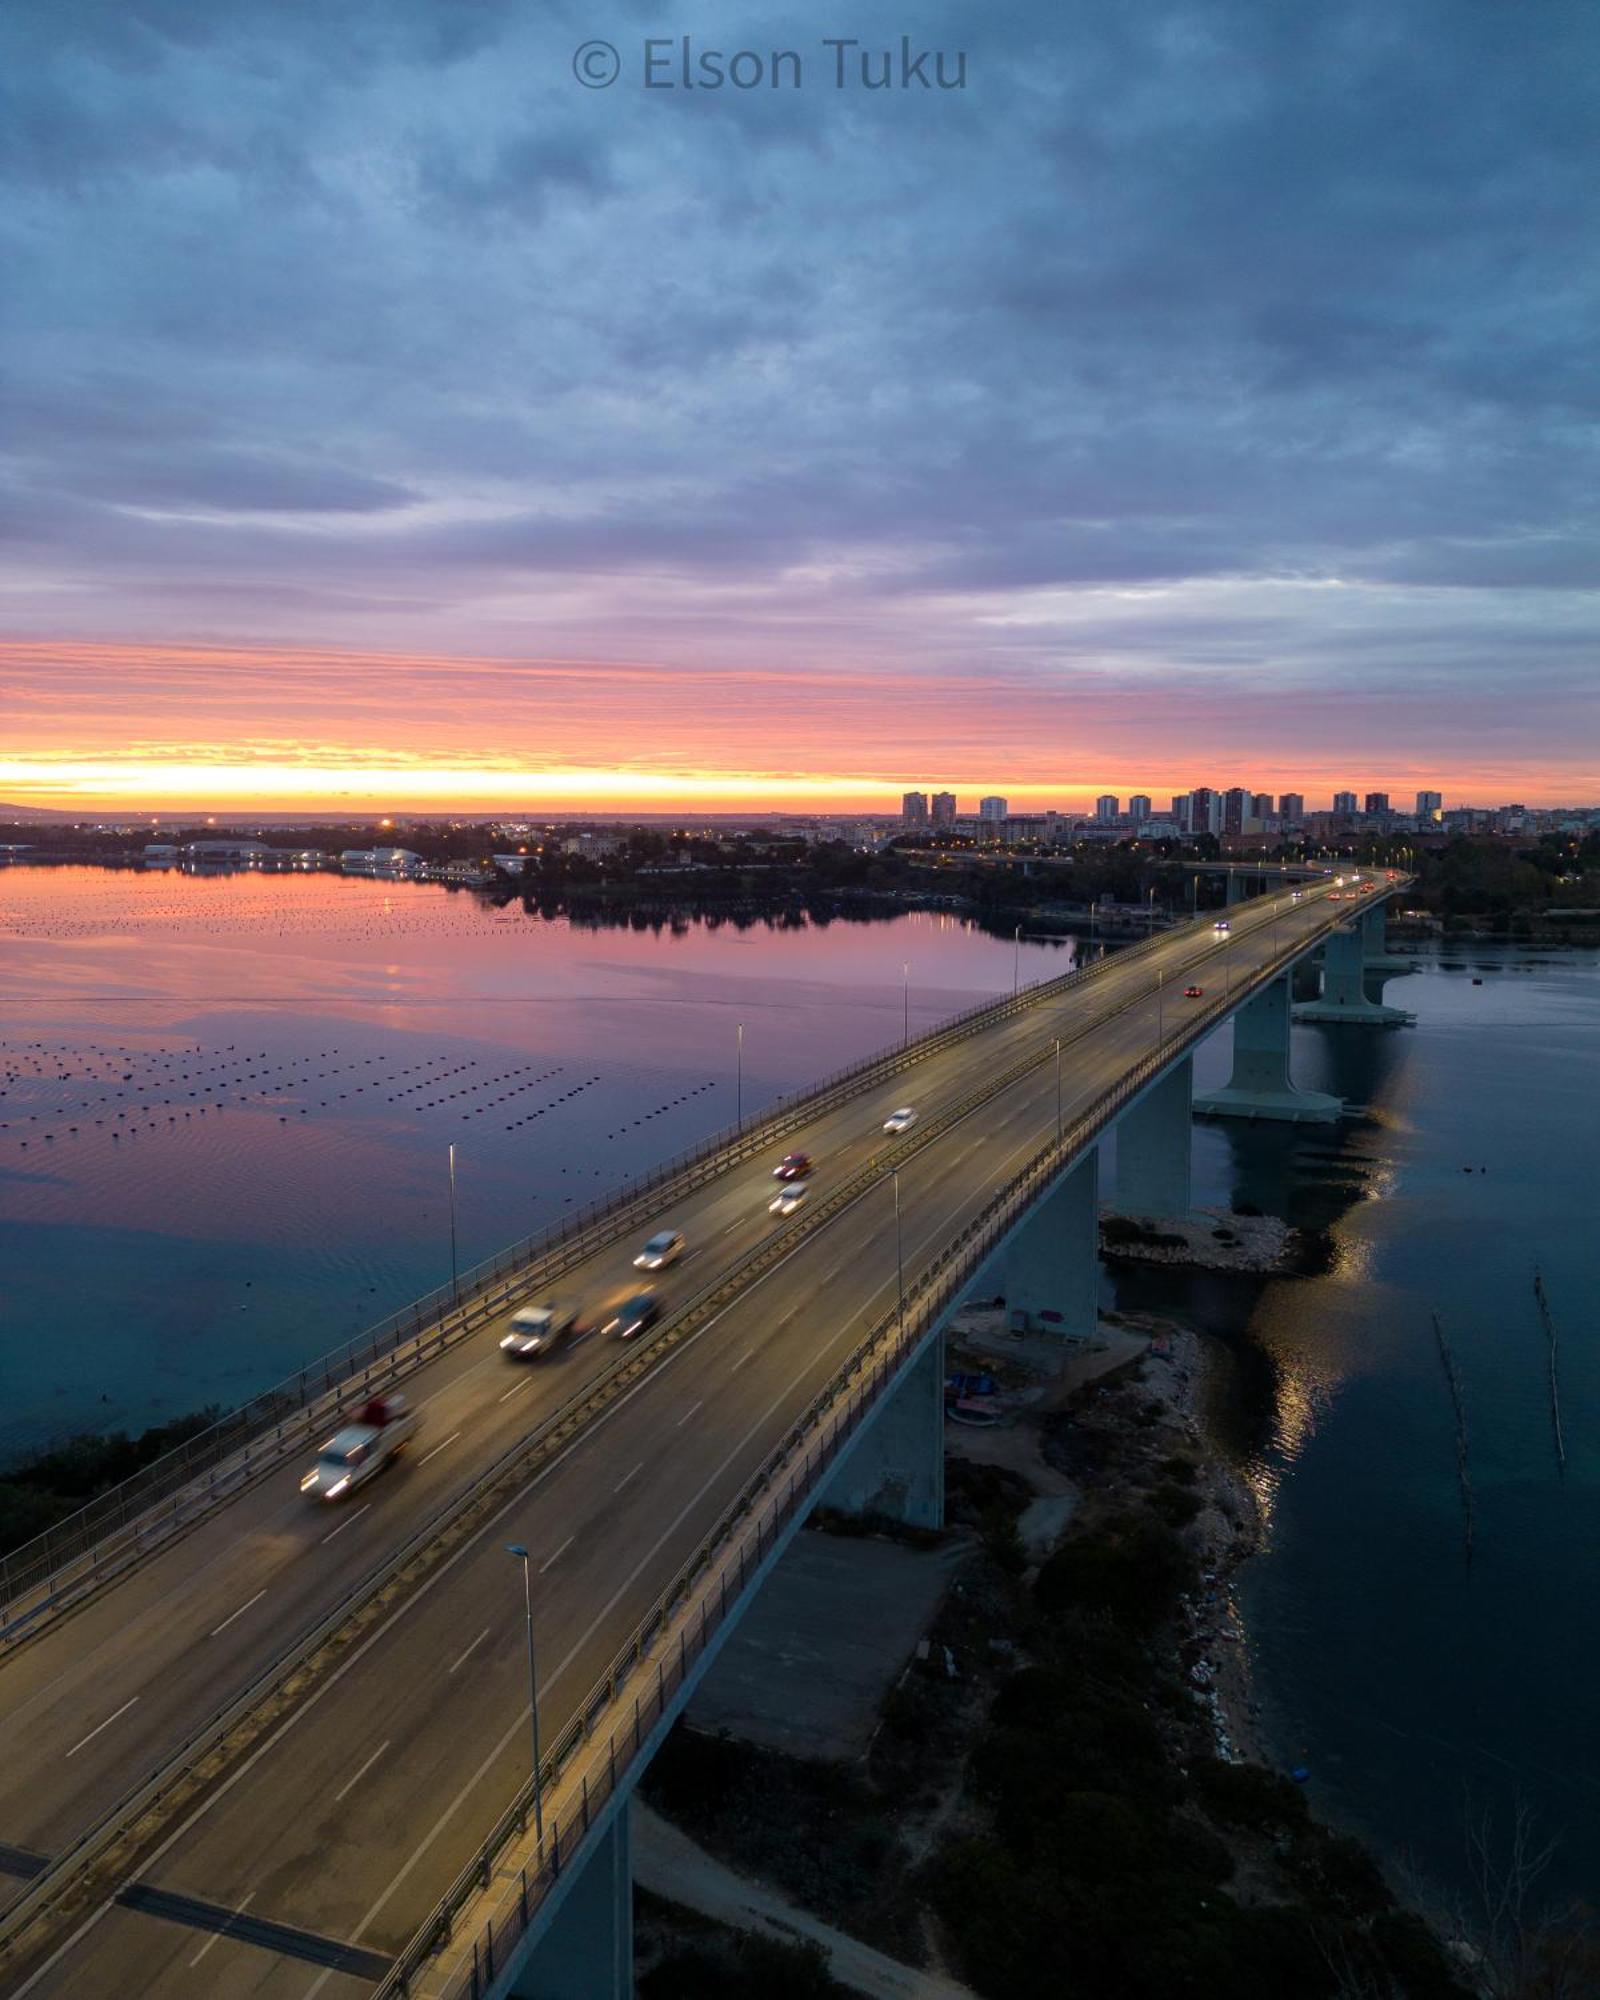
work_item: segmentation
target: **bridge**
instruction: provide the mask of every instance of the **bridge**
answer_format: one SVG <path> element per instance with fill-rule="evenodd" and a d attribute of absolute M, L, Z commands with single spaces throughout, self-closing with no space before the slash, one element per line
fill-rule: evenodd
<path fill-rule="evenodd" d="M 1193 1048 L 1226 1019 L 1235 1020 L 1235 1072 L 1213 1115 L 1331 1118 L 1338 1103 L 1297 1092 L 1288 1072 L 1290 968 L 1323 945 L 1340 967 L 1331 1015 L 1368 1026 L 1387 1018 L 1340 985 L 1404 877 L 1369 872 L 1250 898 L 1222 930 L 1203 918 L 968 1016 L 857 1068 L 484 1272 L 220 1430 L 212 1447 L 9 1568 L 0 1657 L 0 1991 L 28 1995 L 521 1995 L 588 2000 L 632 1990 L 628 1793 L 725 1638 L 816 1502 L 941 1521 L 943 1326 L 977 1284 L 1054 1312 L 1066 1337 L 1095 1325 L 1100 1140 L 1115 1129 L 1118 1209 L 1159 1219 L 1188 1211 Z M 629 1286 L 640 1239 L 667 1222 L 689 1239 L 665 1319 L 635 1346 L 590 1337 L 544 1365 L 511 1367 L 496 1344 L 512 1309 L 551 1292 L 593 1301 Z M 296 1479 L 337 1408 L 399 1378 L 426 1419 L 407 1461 L 335 1509 L 309 1506 Z M 776 1156 L 802 1147 L 817 1163 L 809 1200 L 786 1221 L 767 1212 Z M 909 1132 L 885 1133 L 888 1111 L 909 1101 L 921 1114 Z"/>

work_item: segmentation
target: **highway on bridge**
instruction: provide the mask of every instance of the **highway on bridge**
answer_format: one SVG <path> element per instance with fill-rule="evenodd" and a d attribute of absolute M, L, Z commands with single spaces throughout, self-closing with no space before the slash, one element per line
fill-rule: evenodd
<path fill-rule="evenodd" d="M 433 1907 L 530 1769 L 521 1571 L 503 1545 L 520 1541 L 532 1552 L 545 1742 L 551 1742 L 657 1595 L 874 1319 L 892 1307 L 897 1281 L 893 1188 L 886 1172 L 647 1371 L 355 1645 L 328 1679 L 146 1857 L 130 1897 L 92 1909 L 73 1936 L 9 1990 L 37 1994 L 344 1996 L 366 1991 Z M 497 1324 L 447 1352 L 406 1384 L 424 1420 L 408 1458 L 338 1508 L 314 1508 L 297 1493 L 299 1465 L 265 1479 L 0 1665 L 0 1897 L 18 1896 L 34 1870 L 177 1748 L 192 1728 L 322 1617 L 393 1548 L 476 1482 L 496 1457 L 615 1359 L 615 1345 L 594 1335 L 548 1363 L 517 1367 L 499 1354 Z M 907 1282 L 1056 1131 L 1055 1037 L 1062 1038 L 1062 1111 L 1068 1125 L 1156 1045 L 1158 976 L 1167 1037 L 1182 1030 L 1185 982 L 1216 993 L 1354 913 L 1330 882 L 1234 906 L 1226 941 L 1205 922 L 1172 933 L 1147 952 L 1111 957 L 1093 977 L 944 1049 L 788 1138 L 816 1161 L 813 1201 L 875 1159 L 897 1159 Z M 769 1215 L 770 1163 L 733 1168 L 658 1219 L 686 1232 L 690 1254 L 662 1280 L 670 1307 L 787 1225 Z M 598 1254 L 556 1289 L 591 1304 L 635 1287 L 632 1238 Z M 904 1102 L 922 1115 L 905 1141 L 883 1134 L 883 1118 Z M 996 1087 L 942 1131 L 938 1115 L 986 1084 Z M 1035 1053 L 1045 1060 L 1010 1084 L 1005 1072 Z"/>

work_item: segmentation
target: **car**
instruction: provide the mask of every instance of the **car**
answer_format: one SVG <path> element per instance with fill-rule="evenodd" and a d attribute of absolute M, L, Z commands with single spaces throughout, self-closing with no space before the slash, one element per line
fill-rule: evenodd
<path fill-rule="evenodd" d="M 657 1271 L 672 1265 L 682 1256 L 685 1248 L 685 1239 L 681 1232 L 669 1229 L 657 1232 L 644 1244 L 642 1251 L 632 1260 L 636 1269 Z"/>
<path fill-rule="evenodd" d="M 769 1212 L 782 1217 L 790 1216 L 803 1205 L 807 1197 L 807 1189 L 802 1183 L 792 1182 L 785 1185 L 768 1204 Z"/>
<path fill-rule="evenodd" d="M 322 1444 L 315 1466 L 300 1481 L 300 1492 L 315 1501 L 336 1502 L 396 1458 L 415 1432 L 417 1417 L 407 1406 L 404 1396 L 393 1391 L 369 1399 L 352 1422 Z"/>
<path fill-rule="evenodd" d="M 898 1134 L 906 1132 L 917 1120 L 918 1114 L 915 1108 L 908 1106 L 896 1108 L 885 1121 L 882 1128 L 885 1133 Z"/>
<path fill-rule="evenodd" d="M 1195 998 L 1202 997 L 1204 988 L 1197 984 L 1190 984 L 1184 988 L 1184 998 Z"/>
<path fill-rule="evenodd" d="M 781 1181 L 791 1181 L 803 1179 L 809 1176 L 812 1170 L 812 1164 L 808 1155 L 802 1151 L 788 1153 L 773 1171 L 773 1177 Z"/>
<path fill-rule="evenodd" d="M 1229 934 L 1231 927 L 1228 919 L 1217 919 L 1212 926 L 1214 933 L 1221 934 Z"/>
<path fill-rule="evenodd" d="M 625 1341 L 635 1338 L 646 1331 L 660 1319 L 663 1308 L 660 1294 L 652 1288 L 644 1288 L 625 1299 L 606 1322 L 603 1331 Z"/>
<path fill-rule="evenodd" d="M 576 1329 L 578 1315 L 575 1307 L 557 1302 L 520 1309 L 513 1317 L 508 1331 L 500 1340 L 501 1351 L 511 1360 L 544 1359 L 564 1345 Z"/>
<path fill-rule="evenodd" d="M 1293 903 L 1298 903 L 1302 898 L 1302 892 L 1297 890 L 1292 892 L 1291 899 Z"/>

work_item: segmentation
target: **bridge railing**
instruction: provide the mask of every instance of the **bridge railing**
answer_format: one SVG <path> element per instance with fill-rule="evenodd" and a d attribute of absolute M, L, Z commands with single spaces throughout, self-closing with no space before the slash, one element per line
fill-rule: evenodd
<path fill-rule="evenodd" d="M 1282 973 L 1276 960 L 1193 1013 L 1061 1135 L 1039 1151 L 916 1277 L 899 1307 L 878 1321 L 803 1413 L 645 1614 L 543 1758 L 538 1787 L 530 1776 L 376 1991 L 382 2000 L 408 1994 L 449 1945 L 455 1924 L 492 1884 L 500 1857 L 528 1835 L 537 1790 L 542 1803 L 545 1837 L 529 1865 L 520 1866 L 457 1968 L 428 1988 L 444 2000 L 482 2000 L 618 1787 L 632 1783 L 631 1767 L 673 1705 L 770 1555 L 811 1506 L 840 1453 L 909 1361 L 958 1302 L 983 1264 L 1046 1188 L 1157 1078 L 1243 1001 Z"/>
<path fill-rule="evenodd" d="M 583 1208 L 470 1268 L 454 1285 L 438 1287 L 256 1396 L 0 1560 L 0 1648 L 32 1633 L 43 1619 L 152 1551 L 335 1421 L 342 1408 L 399 1379 L 493 1319 L 535 1284 L 549 1283 L 650 1214 L 666 1196 L 680 1197 L 739 1163 L 768 1149 L 808 1121 L 960 1041 L 1062 997 L 1109 965 L 1147 954 L 1172 937 L 1169 931 L 996 1001 L 979 1002 L 923 1036 L 850 1064 L 819 1083 L 782 1095 L 755 1120 L 722 1130 Z"/>

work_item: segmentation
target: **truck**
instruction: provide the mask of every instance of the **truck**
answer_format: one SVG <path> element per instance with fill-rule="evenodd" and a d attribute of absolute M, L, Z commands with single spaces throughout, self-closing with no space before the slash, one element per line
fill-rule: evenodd
<path fill-rule="evenodd" d="M 301 1480 L 301 1493 L 318 1502 L 336 1502 L 395 1460 L 416 1433 L 417 1417 L 401 1394 L 392 1391 L 370 1397 L 359 1409 L 352 1422 L 338 1431 L 321 1446 L 316 1464 Z"/>

